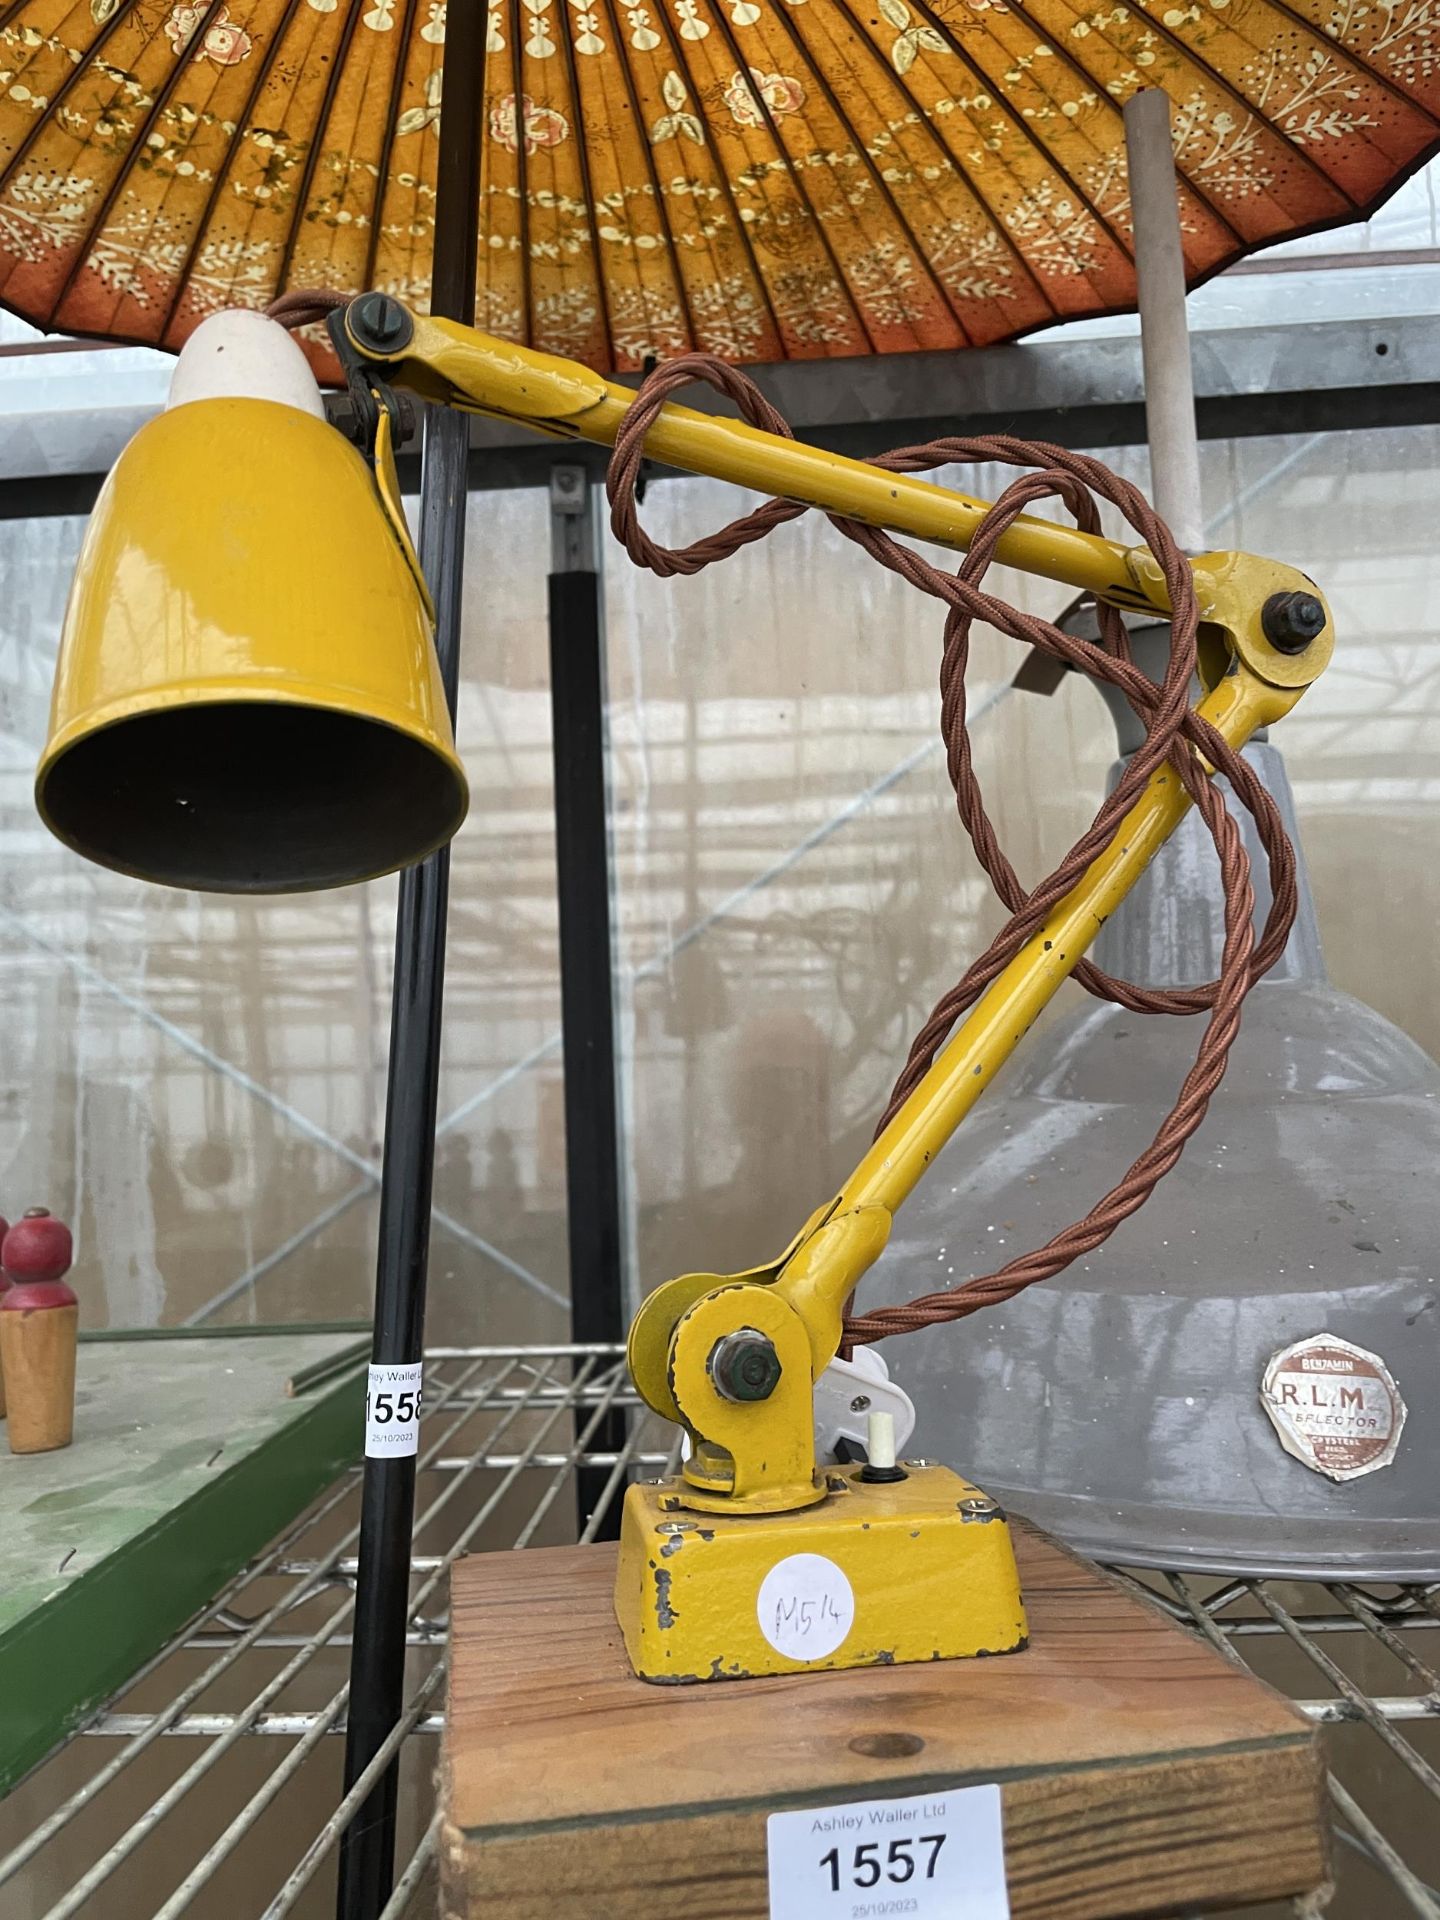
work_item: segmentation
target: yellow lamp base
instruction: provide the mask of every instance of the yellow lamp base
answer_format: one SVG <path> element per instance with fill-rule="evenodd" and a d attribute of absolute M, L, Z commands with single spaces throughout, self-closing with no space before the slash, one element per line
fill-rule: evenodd
<path fill-rule="evenodd" d="M 890 1484 L 867 1484 L 859 1467 L 827 1472 L 828 1495 L 817 1505 L 778 1515 L 718 1515 L 685 1510 L 682 1481 L 630 1486 L 625 1499 L 614 1609 L 631 1663 L 642 1680 L 671 1684 L 961 1658 L 1020 1650 L 1026 1644 L 1026 1624 L 1012 1546 L 1004 1515 L 981 1491 L 946 1467 L 922 1466 Z"/>

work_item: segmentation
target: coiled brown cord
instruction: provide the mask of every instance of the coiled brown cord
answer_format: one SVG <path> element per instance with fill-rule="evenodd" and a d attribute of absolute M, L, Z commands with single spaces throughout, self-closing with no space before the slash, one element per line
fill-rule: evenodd
<path fill-rule="evenodd" d="M 886 567 L 947 606 L 940 671 L 942 735 L 959 816 L 1011 920 L 934 1009 L 916 1037 L 876 1129 L 877 1137 L 923 1076 L 960 1015 L 974 1003 L 1108 843 L 1154 770 L 1170 762 L 1212 834 L 1220 858 L 1225 930 L 1220 976 L 1201 988 L 1154 990 L 1111 977 L 1086 960 L 1073 975 L 1090 993 L 1142 1013 L 1210 1013 L 1193 1064 L 1151 1145 L 1086 1215 L 1032 1252 L 952 1289 L 846 1319 L 846 1348 L 963 1317 L 1052 1276 L 1105 1241 L 1175 1164 L 1225 1072 L 1247 992 L 1283 952 L 1296 911 L 1295 858 L 1277 809 L 1248 764 L 1189 704 L 1199 622 L 1191 568 L 1169 531 L 1138 490 L 1097 461 L 1060 447 L 998 435 L 943 439 L 877 456 L 871 464 L 905 474 L 963 462 L 994 462 L 1024 469 L 985 516 L 956 574 L 945 573 L 879 529 L 833 514 L 832 524 Z M 976 777 L 966 722 L 965 675 L 975 619 L 1118 687 L 1145 722 L 1146 738 L 1092 824 L 1048 877 L 1027 892 L 998 842 Z M 1099 532 L 1098 498 L 1115 505 L 1161 566 L 1172 609 L 1171 659 L 1158 687 L 1134 665 L 1117 611 L 1101 606 L 1099 645 L 994 599 L 981 585 L 1001 535 L 1030 504 L 1058 498 L 1085 531 Z M 621 424 L 607 476 L 612 529 L 634 561 L 663 577 L 697 573 L 810 509 L 778 498 L 681 550 L 661 547 L 640 526 L 636 498 L 646 435 L 670 394 L 698 380 L 727 395 L 751 425 L 793 439 L 788 423 L 742 372 L 716 357 L 692 353 L 668 363 L 647 377 Z M 1234 820 L 1197 754 L 1226 776 L 1240 801 L 1254 816 L 1267 857 L 1273 902 L 1261 938 L 1254 939 L 1249 861 Z M 266 313 L 291 329 L 315 323 L 346 301 L 339 293 L 305 290 L 282 295 Z"/>
<path fill-rule="evenodd" d="M 1169 531 L 1138 490 L 1095 460 L 1056 446 L 986 435 L 941 440 L 879 456 L 872 464 L 897 472 L 923 471 L 954 462 L 992 461 L 1026 469 L 987 513 L 957 573 L 947 574 L 878 529 L 832 514 L 831 522 L 875 559 L 948 607 L 940 672 L 942 733 L 959 814 L 1011 920 L 981 957 L 938 1003 L 918 1035 L 877 1128 L 878 1135 L 922 1077 L 961 1013 L 972 1005 L 1105 847 L 1152 773 L 1167 760 L 1174 768 L 1217 843 L 1224 898 L 1225 937 L 1219 978 L 1200 988 L 1157 991 L 1112 978 L 1085 961 L 1075 976 L 1091 993 L 1144 1013 L 1210 1013 L 1193 1064 L 1153 1143 L 1085 1216 L 1034 1251 L 957 1287 L 847 1319 L 846 1347 L 957 1319 L 1011 1297 L 1100 1245 L 1151 1193 L 1201 1122 L 1225 1070 L 1246 993 L 1283 951 L 1296 910 L 1295 857 L 1274 804 L 1248 765 L 1189 705 L 1198 623 L 1192 571 Z M 985 810 L 966 731 L 964 682 L 971 628 L 976 618 L 1119 688 L 1146 723 L 1146 738 L 1089 828 L 1050 875 L 1027 893 L 1000 846 Z M 1161 566 L 1173 611 L 1171 653 L 1164 681 L 1158 686 L 1134 666 L 1119 614 L 1102 607 L 1100 645 L 994 599 L 981 585 L 1001 534 L 1025 508 L 1044 498 L 1058 498 L 1086 531 L 1099 531 L 1098 498 L 1115 504 Z M 791 438 L 790 426 L 742 372 L 711 356 L 692 353 L 649 375 L 622 423 L 607 476 L 612 530 L 636 562 L 663 576 L 698 573 L 809 509 L 777 498 L 680 550 L 661 547 L 640 527 L 635 498 L 646 434 L 669 395 L 696 380 L 727 394 L 751 425 Z M 1241 803 L 1253 814 L 1267 854 L 1273 900 L 1261 940 L 1254 939 L 1249 861 L 1235 823 L 1196 751 L 1229 779 Z"/>
<path fill-rule="evenodd" d="M 297 289 L 280 295 L 264 309 L 265 316 L 292 331 L 322 322 L 333 312 L 349 304 L 349 296 L 337 291 L 322 289 Z"/>

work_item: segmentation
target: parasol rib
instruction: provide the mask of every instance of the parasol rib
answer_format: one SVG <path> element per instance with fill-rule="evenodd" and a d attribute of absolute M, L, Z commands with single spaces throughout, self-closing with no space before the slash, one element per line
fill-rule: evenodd
<path fill-rule="evenodd" d="M 1016 8 L 1023 13 L 1027 23 L 1042 39 L 1052 53 L 1084 87 L 1093 88 L 1096 82 L 1059 36 L 1055 34 L 1024 5 L 1024 0 L 1015 0 Z M 1243 238 L 1231 223 L 1218 202 L 1214 202 L 1197 181 L 1185 177 L 1184 186 L 1199 199 L 1220 225 L 1224 227 L 1240 250 L 1245 246 Z M 1085 202 L 1121 249 L 1133 257 L 1133 243 L 1103 212 L 1092 199 Z M 1099 88 L 1098 98 L 1103 110 L 1112 117 L 1123 138 L 1123 104 L 1103 88 Z M 923 10 L 929 11 L 929 0 L 915 0 Z"/>
<path fill-rule="evenodd" d="M 877 351 L 875 336 L 843 268 L 822 216 L 807 188 L 802 174 L 781 135 L 763 86 L 751 87 L 751 95 L 794 191 L 796 198 L 828 259 L 835 282 L 849 305 L 858 327 L 865 336 L 871 352 Z M 724 15 L 723 5 L 715 8 L 715 22 L 740 75 L 748 71 L 748 64 Z"/>
<path fill-rule="evenodd" d="M 419 0 L 405 0 L 404 25 L 400 52 L 396 57 L 391 82 L 390 102 L 384 125 L 380 160 L 377 171 L 370 229 L 362 278 L 365 286 L 372 286 L 376 277 L 386 190 L 400 116 L 400 104 L 408 74 L 407 51 L 411 44 Z M 480 79 L 483 100 L 483 66 Z"/>
<path fill-rule="evenodd" d="M 577 160 L 586 212 L 587 237 L 594 266 L 594 282 L 599 294 L 599 307 L 605 337 L 607 358 L 613 363 L 615 356 L 615 337 L 612 317 L 610 292 L 599 249 L 597 203 L 591 176 L 588 139 L 577 143 Z M 577 125 L 583 118 L 581 84 L 572 43 L 568 35 L 561 34 L 560 42 Z M 671 260 L 675 258 L 674 246 L 657 181 L 655 181 L 656 203 L 665 227 Z M 677 274 L 677 291 L 684 303 L 683 289 Z"/>
<path fill-rule="evenodd" d="M 168 107 L 184 75 L 191 48 L 202 44 L 205 35 L 225 9 L 225 0 L 209 0 L 187 48 L 181 51 L 164 83 L 158 90 L 140 129 L 139 142 L 143 148 Z M 127 181 L 123 169 L 115 174 L 89 224 L 86 247 L 76 250 L 66 272 L 55 304 L 57 311 L 62 311 L 85 264 L 87 255 L 99 234 L 103 232 Z"/>
<path fill-rule="evenodd" d="M 306 155 L 294 201 L 298 214 L 287 227 L 274 291 L 281 294 L 288 288 L 295 250 L 300 236 L 300 223 L 308 206 L 320 157 L 323 137 L 328 127 L 337 94 L 360 18 L 360 7 L 352 1 L 342 29 L 340 42 L 328 73 L 322 102 Z"/>
<path fill-rule="evenodd" d="M 990 78 L 966 50 L 960 37 L 952 33 L 943 20 L 925 0 L 913 0 L 917 7 L 926 17 L 982 87 L 990 88 L 993 84 Z M 1077 178 L 1071 180 L 1072 189 L 1090 214 L 1104 230 L 1120 252 L 1129 256 L 1133 251 L 1129 241 L 1113 224 Z M 1002 99 L 1000 103 L 1017 131 L 1047 167 L 1053 166 L 1053 159 L 1025 117 Z M 1026 22 L 1055 51 L 1059 51 L 1055 38 L 1027 12 Z M 1067 54 L 1067 62 L 1086 86 L 1094 86 L 1093 80 L 1078 62 L 1070 61 Z M 1108 103 L 1110 97 L 1102 92 L 1101 97 Z"/>
<path fill-rule="evenodd" d="M 87 70 L 99 50 L 103 48 L 138 7 L 141 0 L 120 0 L 119 8 L 102 25 L 84 60 L 75 63 L 58 88 L 52 93 L 44 110 L 35 117 L 17 144 L 15 150 L 0 172 L 0 195 L 8 189 L 17 171 L 29 157 L 36 141 L 65 107 L 70 93 L 87 75 Z M 0 31 L 7 31 L 33 0 L 16 0 L 0 21 Z"/>
<path fill-rule="evenodd" d="M 686 338 L 692 344 L 698 341 L 699 334 L 681 250 L 677 244 L 651 144 L 646 140 L 643 145 L 647 175 L 673 267 L 673 279 L 683 319 Z M 746 235 L 732 202 L 735 226 L 747 251 L 755 283 L 765 301 L 772 326 L 778 339 L 779 327 Z M 643 126 L 644 114 L 629 63 L 622 61 L 618 63 L 634 124 L 638 127 Z M 612 37 L 617 43 L 622 36 L 614 0 L 602 0 Z M 593 200 L 590 209 L 591 231 L 595 233 L 599 219 L 598 206 Z M 597 272 L 604 274 L 597 248 Z"/>
<path fill-rule="evenodd" d="M 918 237 L 866 145 L 862 143 L 859 148 L 860 157 L 877 191 L 888 207 L 897 226 L 943 306 L 953 315 L 964 343 L 970 344 L 969 335 L 951 296 L 934 270 Z M 846 118 L 843 108 L 821 67 L 789 15 L 782 13 L 778 17 L 784 31 L 837 120 L 843 125 Z M 912 98 L 901 79 L 900 90 L 908 101 Z M 879 56 L 873 42 L 862 36 L 878 60 Z M 918 103 L 911 101 L 915 111 L 919 112 Z"/>
<path fill-rule="evenodd" d="M 236 145 L 233 139 L 223 165 L 216 167 L 214 179 L 170 296 L 165 305 L 163 321 L 158 331 L 158 339 L 167 339 L 178 311 L 186 296 L 205 237 L 216 211 L 236 153 Z M 258 103 L 278 61 L 288 32 L 305 0 L 287 0 L 279 31 L 274 35 L 259 65 L 246 100 L 242 117 L 237 124 L 237 134 L 252 123 Z"/>
<path fill-rule="evenodd" d="M 741 241 L 756 285 L 765 304 L 777 342 L 784 343 L 787 330 L 774 303 L 767 277 L 761 268 L 748 222 L 744 220 L 728 171 L 713 152 L 713 140 L 706 129 L 707 150 L 711 151 L 720 187 L 723 193 L 733 229 Z M 681 75 L 689 97 L 699 98 L 700 92 L 693 70 L 676 37 L 672 35 L 666 20 L 667 52 Z M 637 104 L 637 125 L 644 124 Z M 625 67 L 629 72 L 629 62 L 622 62 Z M 722 275 L 716 284 L 724 284 Z"/>

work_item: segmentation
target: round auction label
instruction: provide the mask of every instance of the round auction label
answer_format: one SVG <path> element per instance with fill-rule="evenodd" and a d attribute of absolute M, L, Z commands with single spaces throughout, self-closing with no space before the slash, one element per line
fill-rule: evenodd
<path fill-rule="evenodd" d="M 815 1553 L 789 1555 L 771 1568 L 762 1581 L 757 1598 L 757 1621 L 767 1642 L 784 1657 L 798 1661 L 825 1659 L 842 1645 L 853 1625 L 855 1606 L 853 1591 L 845 1572 L 831 1560 Z"/>
<path fill-rule="evenodd" d="M 1280 1350 L 1268 1362 L 1261 1385 L 1261 1401 L 1287 1452 L 1306 1466 L 1338 1482 L 1355 1479 L 1386 1466 L 1395 1457 L 1407 1411 L 1395 1380 L 1381 1357 L 1337 1336 L 1318 1334 Z"/>

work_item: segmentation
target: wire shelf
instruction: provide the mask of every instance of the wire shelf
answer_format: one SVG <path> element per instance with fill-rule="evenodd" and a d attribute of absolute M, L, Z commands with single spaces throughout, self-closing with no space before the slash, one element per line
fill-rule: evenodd
<path fill-rule="evenodd" d="M 315 1918 L 333 1912 L 334 1861 L 340 1832 L 393 1756 L 400 1755 L 402 1856 L 383 1920 L 419 1920 L 435 1911 L 434 1753 L 442 1720 L 447 1570 L 463 1552 L 593 1540 L 629 1478 L 674 1470 L 674 1430 L 638 1403 L 617 1346 L 432 1348 L 418 1473 L 405 1714 L 373 1764 L 346 1794 L 339 1780 L 359 1512 L 359 1471 L 348 1474 L 224 1588 L 179 1635 L 0 1805 L 0 1909 L 33 1920 L 58 1920 L 84 1910 L 171 1920 L 183 1913 Z M 1340 1580 L 1303 1583 L 1122 1572 L 1118 1576 L 1224 1652 L 1290 1693 L 1309 1717 L 1328 1726 L 1339 1890 L 1295 1913 L 1440 1919 L 1439 1814 L 1440 1586 L 1366 1587 Z M 620 1451 L 591 1447 L 613 1412 L 627 1412 L 628 1439 Z M 594 1510 L 577 1526 L 580 1473 Z"/>

